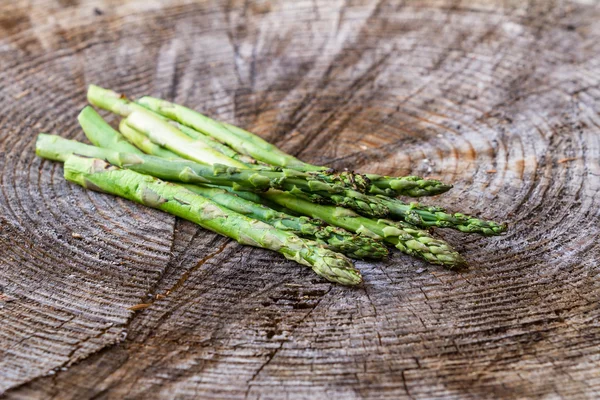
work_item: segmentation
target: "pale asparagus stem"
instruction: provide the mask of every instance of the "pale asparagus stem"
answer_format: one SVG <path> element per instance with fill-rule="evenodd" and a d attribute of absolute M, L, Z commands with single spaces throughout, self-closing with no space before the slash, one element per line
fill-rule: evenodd
<path fill-rule="evenodd" d="M 126 117 L 134 111 L 140 111 L 152 113 L 155 117 L 165 118 L 156 113 L 129 100 L 125 96 L 116 92 L 93 85 L 88 85 L 87 98 L 90 103 L 95 106 L 112 112 L 121 116 Z"/>
<path fill-rule="evenodd" d="M 193 139 L 183 133 L 173 126 L 149 113 L 138 111 L 134 111 L 125 119 L 125 123 L 145 135 L 153 142 L 175 153 L 184 158 L 200 163 L 209 165 L 216 164 L 221 164 L 233 167 L 246 168 L 245 164 L 228 157 L 212 148 L 201 141 Z"/>
<path fill-rule="evenodd" d="M 433 264 L 438 264 L 453 268 L 463 266 L 465 261 L 449 244 L 442 240 L 435 238 L 425 231 L 417 229 L 408 224 L 385 220 L 374 220 L 363 217 L 347 209 L 333 206 L 315 204 L 297 197 L 291 194 L 275 190 L 270 190 L 260 195 L 265 198 L 301 214 L 322 220 L 332 225 L 338 226 L 350 231 L 364 235 L 383 239 L 404 253 L 419 257 Z"/>
<path fill-rule="evenodd" d="M 287 258 L 312 268 L 314 272 L 328 280 L 346 285 L 358 285 L 362 280 L 360 273 L 346 257 L 320 246 L 314 242 L 303 239 L 292 233 L 276 229 L 272 226 L 232 211 L 186 189 L 178 185 L 160 180 L 156 178 L 113 166 L 102 160 L 71 156 L 65 162 L 65 178 L 86 188 L 119 196 L 153 208 L 159 209 L 196 223 L 205 228 L 234 239 L 243 244 L 274 250 L 282 254 Z"/>
<path fill-rule="evenodd" d="M 276 147 L 255 135 L 248 138 L 242 138 L 225 127 L 220 123 L 192 110 L 182 106 L 162 100 L 150 97 L 144 97 L 138 100 L 139 104 L 169 118 L 191 127 L 198 131 L 205 133 L 228 145 L 239 153 L 248 155 L 259 161 L 276 166 L 294 169 L 311 170 L 321 170 L 322 168 L 311 168 L 311 166 L 283 152 Z"/>
<path fill-rule="evenodd" d="M 120 121 L 119 129 L 120 133 L 131 143 L 144 152 L 144 153 L 171 160 L 182 159 L 180 156 L 151 141 L 148 137 L 126 124 L 124 119 Z M 108 148 L 106 149 L 117 150 L 109 146 L 103 146 L 98 147 Z"/>
<path fill-rule="evenodd" d="M 379 241 L 369 237 L 354 235 L 342 228 L 325 225 L 321 220 L 312 219 L 306 216 L 298 217 L 276 211 L 263 205 L 242 198 L 225 190 L 212 187 L 204 187 L 196 185 L 182 184 L 186 189 L 205 197 L 231 210 L 269 224 L 281 230 L 290 231 L 302 237 L 314 240 L 333 251 L 339 252 L 353 258 L 364 259 L 381 259 L 388 254 L 387 248 Z"/>
<path fill-rule="evenodd" d="M 223 144 L 213 138 L 175 121 L 169 120 L 169 122 L 186 135 L 196 140 L 199 140 L 227 156 L 246 164 L 248 168 L 254 168 L 257 163 L 252 157 L 238 153 L 234 150 L 226 145 Z"/>
<path fill-rule="evenodd" d="M 137 111 L 149 113 L 158 118 L 173 125 L 183 133 L 191 138 L 199 141 L 221 153 L 242 163 L 248 168 L 254 168 L 256 161 L 250 157 L 242 155 L 225 145 L 191 128 L 169 119 L 145 107 L 139 105 L 131 101 L 125 96 L 116 92 L 93 85 L 89 85 L 87 95 L 88 101 L 92 104 L 98 107 L 112 112 L 125 117 L 129 116 L 132 112 Z"/>

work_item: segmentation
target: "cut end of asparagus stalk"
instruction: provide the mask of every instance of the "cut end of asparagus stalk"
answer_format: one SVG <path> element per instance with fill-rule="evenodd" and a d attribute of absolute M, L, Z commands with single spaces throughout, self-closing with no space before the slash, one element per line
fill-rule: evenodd
<path fill-rule="evenodd" d="M 122 116 L 127 116 L 133 111 L 127 98 L 123 95 L 114 91 L 102 88 L 93 84 L 88 86 L 87 98 L 90 103 L 95 106 L 112 112 Z"/>

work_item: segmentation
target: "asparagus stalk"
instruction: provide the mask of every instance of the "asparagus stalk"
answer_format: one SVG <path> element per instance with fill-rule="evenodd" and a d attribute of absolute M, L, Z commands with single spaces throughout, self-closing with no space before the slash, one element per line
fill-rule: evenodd
<path fill-rule="evenodd" d="M 191 138 L 200 141 L 210 147 L 211 147 L 227 156 L 245 164 L 250 168 L 257 162 L 247 155 L 242 155 L 225 145 L 189 127 L 167 118 L 131 101 L 125 96 L 114 91 L 102 88 L 91 84 L 88 88 L 87 97 L 89 102 L 98 107 L 112 112 L 125 117 L 129 116 L 132 112 L 137 111 L 146 112 L 171 124 Z"/>
<path fill-rule="evenodd" d="M 148 137 L 153 142 L 175 153 L 184 158 L 200 163 L 209 165 L 216 164 L 221 164 L 233 167 L 247 168 L 245 164 L 228 157 L 202 142 L 198 140 L 194 140 L 163 120 L 147 112 L 134 111 L 125 119 L 125 123 Z"/>
<path fill-rule="evenodd" d="M 320 219 L 328 223 L 362 235 L 380 238 L 391 244 L 404 253 L 419 257 L 433 264 L 438 264 L 453 268 L 462 266 L 466 263 L 461 256 L 444 241 L 433 237 L 426 231 L 417 229 L 407 223 L 384 220 L 374 220 L 360 216 L 352 211 L 344 208 L 326 205 L 318 205 L 288 193 L 275 190 L 270 190 L 260 195 L 271 201 L 286 207 L 296 212 L 315 218 Z"/>
<path fill-rule="evenodd" d="M 499 235 L 505 232 L 507 228 L 506 224 L 486 220 L 482 220 L 462 213 L 449 213 L 444 208 L 423 205 L 413 202 L 407 204 L 398 199 L 389 198 L 382 196 L 378 196 L 388 208 L 390 211 L 390 217 L 396 219 L 401 219 L 413 225 L 425 228 L 431 227 L 452 228 L 467 233 L 478 233 L 485 236 L 490 236 Z"/>
<path fill-rule="evenodd" d="M 305 195 L 315 201 L 332 201 L 336 204 L 347 206 L 358 209 L 363 213 L 377 216 L 387 215 L 388 211 L 386 207 L 380 207 L 380 199 L 318 181 L 310 181 L 294 176 L 300 172 L 287 170 L 282 172 L 239 169 L 218 164 L 207 166 L 187 160 L 169 160 L 143 154 L 119 153 L 48 135 L 39 134 L 36 150 L 40 156 L 44 153 L 51 154 L 64 162 L 66 151 L 85 156 L 106 159 L 112 164 L 155 176 L 166 180 L 198 184 L 209 184 L 232 187 L 244 190 L 265 190 L 272 187 L 290 191 Z"/>
<path fill-rule="evenodd" d="M 277 211 L 263 205 L 242 198 L 226 190 L 210 187 L 203 187 L 195 185 L 183 184 L 187 189 L 234 211 L 269 224 L 281 230 L 290 231 L 299 236 L 315 240 L 331 250 L 359 259 L 381 259 L 388 254 L 387 248 L 379 241 L 371 237 L 354 235 L 342 228 L 326 225 L 321 221 L 303 216 L 297 217 Z"/>
<path fill-rule="evenodd" d="M 436 195 L 449 190 L 452 186 L 438 181 L 412 176 L 394 178 L 372 174 L 360 174 L 348 171 L 340 172 L 324 167 L 311 166 L 283 152 L 254 134 L 229 124 L 216 121 L 196 112 L 177 105 L 149 97 L 145 97 L 139 100 L 141 106 L 130 101 L 124 96 L 110 90 L 104 89 L 94 85 L 90 85 L 88 91 L 88 99 L 92 104 L 126 117 L 135 111 L 148 111 L 155 117 L 168 121 L 172 124 L 182 133 L 216 150 L 233 159 L 245 164 L 246 168 L 260 168 L 255 161 L 247 147 L 269 158 L 264 160 L 258 159 L 272 165 L 304 171 L 316 171 L 315 177 L 329 183 L 341 183 L 352 189 L 365 193 L 378 194 L 390 196 L 406 195 L 415 197 Z M 170 108 L 161 108 L 162 103 L 172 105 L 175 111 L 169 112 Z M 237 144 L 237 148 L 233 146 L 237 151 L 219 142 L 223 141 L 229 144 Z M 191 129 L 188 125 L 195 127 L 202 126 L 204 130 Z M 175 113 L 181 117 L 174 118 Z M 230 165 L 229 163 L 221 162 L 223 164 Z M 192 121 L 197 121 L 195 126 Z M 213 137 L 206 136 L 203 132 Z"/>
<path fill-rule="evenodd" d="M 180 156 L 151 141 L 148 137 L 126 124 L 124 118 L 119 125 L 119 131 L 127 140 L 145 153 L 159 157 L 172 160 L 181 159 Z M 101 147 L 113 150 L 118 150 L 109 146 L 98 145 Z"/>
<path fill-rule="evenodd" d="M 114 149 L 116 151 L 125 152 L 135 154 L 144 154 L 140 150 L 130 143 L 120 134 L 104 121 L 104 120 L 91 106 L 85 106 L 78 116 L 78 120 L 83 130 L 90 142 L 97 146 L 101 147 Z"/>
<path fill-rule="evenodd" d="M 170 123 L 182 132 L 193 139 L 204 142 L 206 145 L 211 147 L 229 157 L 233 159 L 241 162 L 247 165 L 247 168 L 254 168 L 258 162 L 251 157 L 237 152 L 231 148 L 214 139 L 180 123 L 175 121 L 169 120 Z"/>
<path fill-rule="evenodd" d="M 71 156 L 66 160 L 64 170 L 65 178 L 86 188 L 119 196 L 153 208 L 159 209 L 196 223 L 205 228 L 234 239 L 240 243 L 273 250 L 279 252 L 289 259 L 310 267 L 319 275 L 328 280 L 346 285 L 358 285 L 362 279 L 360 273 L 345 256 L 324 248 L 313 242 L 300 238 L 292 233 L 276 229 L 272 226 L 227 209 L 178 185 L 162 181 L 156 178 L 113 166 L 102 160 Z"/>
<path fill-rule="evenodd" d="M 166 101 L 150 97 L 143 97 L 138 100 L 139 104 L 157 113 L 191 127 L 216 139 L 228 145 L 239 153 L 249 155 L 255 159 L 271 165 L 305 171 L 313 171 L 321 170 L 324 168 L 318 167 L 313 167 L 280 150 L 275 146 L 254 135 L 242 137 L 226 128 L 224 125 L 188 108 Z"/>

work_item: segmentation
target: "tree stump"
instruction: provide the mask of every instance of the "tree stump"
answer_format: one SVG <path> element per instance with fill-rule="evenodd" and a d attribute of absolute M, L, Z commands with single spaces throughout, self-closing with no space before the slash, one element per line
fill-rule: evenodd
<path fill-rule="evenodd" d="M 600 7 L 592 1 L 352 1 L 338 0 L 157 2 L 152 0 L 87 2 L 77 0 L 17 1 L 0 5 L 0 376 L 0 391 L 7 399 L 302 398 L 591 398 L 600 396 L 599 258 L 600 118 Z M 431 266 L 396 252 L 385 262 L 358 262 L 366 283 L 355 290 L 328 283 L 275 253 L 242 246 L 192 224 L 121 199 L 81 189 L 63 180 L 61 165 L 35 157 L 34 140 L 39 131 L 84 140 L 76 120 L 90 82 L 135 96 L 147 94 L 167 98 L 253 131 L 306 161 L 363 171 L 397 175 L 417 174 L 453 183 L 455 189 L 428 202 L 510 223 L 508 235 L 492 239 L 437 230 L 464 254 L 471 268 L 458 273 Z"/>

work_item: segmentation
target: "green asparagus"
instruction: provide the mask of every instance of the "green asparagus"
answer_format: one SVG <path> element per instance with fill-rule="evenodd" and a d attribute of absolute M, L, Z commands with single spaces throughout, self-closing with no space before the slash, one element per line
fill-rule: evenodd
<path fill-rule="evenodd" d="M 162 181 L 156 178 L 113 166 L 102 160 L 71 156 L 66 160 L 64 170 L 65 178 L 86 188 L 119 196 L 153 208 L 159 209 L 196 223 L 205 228 L 234 239 L 240 243 L 273 250 L 282 254 L 287 258 L 312 268 L 314 272 L 328 280 L 346 285 L 358 285 L 362 280 L 361 275 L 349 259 L 308 240 L 302 239 L 292 233 L 280 230 L 272 226 L 227 209 L 178 185 Z"/>
<path fill-rule="evenodd" d="M 460 213 L 449 213 L 444 209 L 439 207 L 427 206 L 416 203 L 405 203 L 398 199 L 387 198 L 383 196 L 378 196 L 388 208 L 390 211 L 390 217 L 396 219 L 401 219 L 416 226 L 426 228 L 432 227 L 451 228 L 467 233 L 478 233 L 487 236 L 499 235 L 505 232 L 507 228 L 507 224 L 498 223 L 493 221 L 483 220 L 467 215 Z"/>
<path fill-rule="evenodd" d="M 279 149 L 258 136 L 231 124 L 219 122 L 188 108 L 166 101 L 146 96 L 139 99 L 139 104 L 157 113 L 194 128 L 228 144 L 234 149 L 243 154 L 247 154 L 256 159 L 271 165 L 299 170 L 304 172 L 315 171 L 323 172 L 332 170 L 326 167 L 312 165 L 301 161 Z M 422 196 L 429 196 L 444 193 L 453 187 L 436 180 L 427 180 L 416 176 L 404 177 L 391 177 L 374 174 L 358 174 L 351 172 L 345 172 L 339 175 L 331 172 L 338 179 L 366 193 L 382 194 L 390 196 L 405 195 L 417 197 Z"/>
<path fill-rule="evenodd" d="M 276 166 L 306 171 L 315 170 L 322 170 L 322 167 L 311 168 L 311 166 L 283 152 L 273 145 L 254 135 L 243 138 L 237 134 L 232 132 L 220 123 L 192 110 L 182 106 L 162 100 L 150 97 L 143 97 L 138 100 L 139 104 L 157 113 L 191 127 L 196 130 L 211 136 L 220 141 L 228 145 L 239 153 L 248 155 L 257 160 Z"/>
<path fill-rule="evenodd" d="M 91 106 L 86 106 L 80 113 L 78 116 L 78 120 L 84 132 L 89 140 L 95 145 L 101 147 L 111 148 L 118 151 L 136 154 L 143 154 L 140 150 L 126 140 L 121 134 L 110 127 L 98 113 Z"/>
<path fill-rule="evenodd" d="M 139 111 L 146 112 L 169 123 L 191 138 L 202 142 L 227 156 L 245 164 L 250 168 L 257 162 L 249 156 L 240 154 L 227 146 L 189 127 L 179 123 L 152 111 L 131 101 L 125 96 L 114 91 L 102 88 L 95 85 L 90 85 L 87 94 L 88 101 L 92 104 L 98 107 L 112 112 L 125 117 L 129 116 L 134 111 Z"/>
<path fill-rule="evenodd" d="M 175 160 L 178 159 L 182 159 L 180 156 L 151 141 L 148 137 L 126 124 L 124 118 L 119 125 L 119 131 L 127 140 L 145 153 L 153 155 L 162 158 Z M 113 150 L 118 150 L 107 145 L 107 146 L 98 145 L 101 147 Z"/>
<path fill-rule="evenodd" d="M 270 188 L 282 189 L 312 202 L 331 199 L 335 204 L 348 205 L 346 198 L 352 201 L 354 192 L 342 188 L 342 193 L 336 193 L 335 186 L 317 181 L 308 181 L 295 177 L 296 173 L 302 177 L 302 173 L 286 170 L 282 172 L 245 170 L 219 165 L 207 166 L 186 160 L 169 160 L 142 154 L 120 153 L 87 145 L 55 136 L 40 134 L 35 149 L 41 156 L 44 152 L 46 158 L 64 160 L 66 155 L 74 153 L 90 157 L 103 158 L 116 165 L 158 177 L 167 180 L 198 184 L 208 184 L 232 187 L 237 190 L 266 190 Z M 415 203 L 409 204 L 382 196 L 367 196 L 357 193 L 369 200 L 373 199 L 382 203 L 370 203 L 364 207 L 384 205 L 383 211 L 392 209 L 394 217 L 421 227 L 436 226 L 455 229 L 465 232 L 480 233 L 486 235 L 496 235 L 506 231 L 506 225 L 482 220 L 462 214 L 450 214 L 439 208 L 422 206 Z M 354 204 L 350 204 L 354 209 L 359 208 Z M 360 204 L 361 197 L 355 202 Z"/>
<path fill-rule="evenodd" d="M 426 231 L 417 229 L 409 224 L 405 223 L 386 220 L 374 220 L 363 217 L 350 210 L 344 208 L 326 205 L 318 205 L 305 200 L 291 194 L 275 190 L 270 190 L 260 195 L 267 199 L 304 215 L 323 220 L 329 224 L 341 227 L 355 233 L 382 239 L 391 244 L 404 253 L 419 257 L 431 263 L 444 265 L 451 268 L 463 266 L 465 262 L 461 256 L 444 241 L 434 238 Z"/>
<path fill-rule="evenodd" d="M 281 230 L 290 231 L 302 237 L 313 239 L 331 250 L 342 253 L 353 258 L 364 259 L 380 259 L 386 256 L 388 252 L 386 247 L 380 242 L 370 237 L 354 235 L 342 228 L 324 225 L 322 221 L 303 216 L 297 217 L 276 211 L 263 205 L 242 198 L 223 189 L 186 184 L 181 184 L 186 188 L 236 212 L 267 223 Z"/>
<path fill-rule="evenodd" d="M 336 204 L 346 206 L 361 210 L 363 214 L 378 216 L 387 215 L 388 211 L 386 207 L 380 207 L 379 199 L 356 192 L 318 181 L 309 181 L 296 177 L 300 172 L 288 170 L 282 172 L 239 169 L 218 164 L 207 166 L 187 160 L 170 160 L 142 154 L 119 153 L 104 149 L 97 148 L 57 137 L 49 138 L 42 134 L 38 136 L 37 152 L 53 152 L 59 154 L 63 149 L 75 149 L 72 153 L 105 159 L 113 164 L 158 177 L 167 180 L 198 184 L 208 184 L 228 186 L 244 190 L 265 190 L 272 187 L 286 190 L 305 195 L 315 201 L 332 201 Z"/>
<path fill-rule="evenodd" d="M 125 123 L 148 137 L 151 141 L 175 153 L 184 158 L 200 163 L 209 165 L 216 164 L 221 164 L 233 167 L 247 168 L 245 164 L 228 157 L 201 141 L 193 139 L 183 133 L 173 126 L 159 118 L 147 112 L 138 111 L 134 111 L 125 119 Z"/>
<path fill-rule="evenodd" d="M 447 191 L 452 187 L 436 180 L 426 179 L 414 176 L 400 177 L 395 178 L 373 174 L 362 174 L 346 171 L 340 172 L 324 167 L 310 166 L 294 157 L 284 153 L 259 137 L 242 129 L 226 123 L 221 123 L 181 106 L 173 105 L 176 111 L 170 112 L 168 107 L 161 112 L 161 101 L 150 97 L 145 97 L 139 100 L 141 106 L 130 101 L 124 96 L 112 91 L 90 85 L 88 92 L 88 99 L 93 104 L 123 116 L 128 116 L 135 111 L 147 111 L 155 117 L 162 119 L 173 125 L 182 133 L 207 146 L 211 147 L 227 156 L 244 164 L 246 168 L 256 168 L 256 160 L 245 150 L 248 146 L 271 160 L 278 159 L 279 163 L 265 161 L 276 166 L 305 171 L 317 171 L 316 177 L 326 182 L 333 183 L 343 183 L 349 188 L 365 193 L 393 196 L 404 195 L 416 197 L 436 195 Z M 238 143 L 237 151 L 225 145 L 221 144 L 219 140 L 223 140 L 229 144 Z M 204 131 L 194 129 L 184 124 L 186 120 L 193 127 L 204 126 Z M 178 119 L 173 117 L 174 113 L 182 116 Z M 230 163 L 220 161 L 221 164 L 230 165 Z M 229 143 L 224 138 L 232 139 Z M 213 137 L 205 136 L 206 133 Z M 195 126 L 191 122 L 196 121 Z"/>

